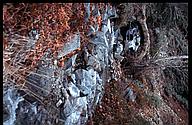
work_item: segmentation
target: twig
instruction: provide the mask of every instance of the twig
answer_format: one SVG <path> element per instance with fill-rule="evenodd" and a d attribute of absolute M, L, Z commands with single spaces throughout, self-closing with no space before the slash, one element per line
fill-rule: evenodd
<path fill-rule="evenodd" d="M 169 60 L 167 61 L 171 60 L 175 60 L 180 59 L 178 60 L 183 59 L 188 59 L 188 56 L 184 55 L 185 56 L 174 56 L 163 58 L 158 59 L 153 62 L 155 63 L 161 61 L 166 61 Z"/>

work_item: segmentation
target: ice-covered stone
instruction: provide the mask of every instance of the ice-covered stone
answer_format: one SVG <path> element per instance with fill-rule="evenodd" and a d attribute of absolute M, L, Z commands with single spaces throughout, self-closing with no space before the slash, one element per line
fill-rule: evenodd
<path fill-rule="evenodd" d="M 83 74 L 82 79 L 81 85 L 84 86 L 88 87 L 90 90 L 94 85 L 95 87 L 96 81 L 96 71 L 93 70 L 95 69 L 90 68 L 90 70 L 89 68 L 87 72 L 87 70 L 82 70 L 82 76 Z"/>
<path fill-rule="evenodd" d="M 64 105 L 64 110 L 63 112 L 66 118 L 67 117 L 72 113 L 73 106 L 70 100 L 68 99 L 66 99 Z"/>
<path fill-rule="evenodd" d="M 108 49 L 108 43 L 105 39 L 105 34 L 102 32 L 98 31 L 95 36 L 95 37 L 92 38 L 91 41 L 93 44 L 98 45 L 99 44 L 104 46 L 102 47 L 107 47 Z"/>
<path fill-rule="evenodd" d="M 110 34 L 112 32 L 110 19 L 106 20 L 109 21 L 107 23 L 107 27 L 109 31 Z"/>
<path fill-rule="evenodd" d="M 65 122 L 65 125 L 73 125 L 77 124 L 79 119 L 80 119 L 80 114 L 82 114 L 78 111 L 75 112 L 71 113 L 73 114 L 70 114 L 69 118 L 68 116 Z"/>
<path fill-rule="evenodd" d="M 95 70 L 100 71 L 101 71 L 101 68 L 99 60 L 94 56 L 90 56 L 88 59 L 87 65 L 93 67 Z"/>
<path fill-rule="evenodd" d="M 112 32 L 110 19 L 106 19 L 108 20 L 102 21 L 102 26 L 101 30 L 105 35 L 107 32 L 111 33 Z"/>
<path fill-rule="evenodd" d="M 114 31 L 114 27 L 112 25 L 111 30 L 112 30 L 111 33 L 109 43 L 109 49 L 112 50 L 113 50 L 113 46 L 115 43 L 117 37 L 116 34 L 117 31 Z"/>
<path fill-rule="evenodd" d="M 4 90 L 3 99 L 5 105 L 6 105 L 9 112 L 10 117 L 9 118 L 9 119 L 4 122 L 3 121 L 3 125 L 14 125 L 14 121 L 16 120 L 16 110 L 18 107 L 19 102 L 23 101 L 24 99 L 21 97 L 15 94 L 17 93 L 14 91 L 15 90 L 11 88 L 7 90 Z"/>
<path fill-rule="evenodd" d="M 68 87 L 68 88 L 70 92 L 71 96 L 75 97 L 79 97 L 80 95 L 80 90 L 75 86 L 77 85 L 75 85 L 71 82 L 67 83 L 69 84 Z"/>
<path fill-rule="evenodd" d="M 76 70 L 75 75 L 76 75 L 76 79 L 80 79 L 80 85 L 79 87 L 81 91 L 85 94 L 87 94 L 87 101 L 89 105 L 89 109 L 90 108 L 94 105 L 96 104 L 94 103 L 93 102 L 96 97 L 98 99 L 96 99 L 97 101 L 96 102 L 97 104 L 101 96 L 102 88 L 102 80 L 97 72 L 92 68 L 88 68 L 87 70 L 82 69 Z M 98 91 L 97 93 L 95 92 Z"/>
<path fill-rule="evenodd" d="M 72 108 L 71 106 L 71 112 L 69 116 L 67 118 L 65 122 L 65 125 L 74 125 L 79 123 L 80 122 L 79 119 L 80 121 L 80 116 L 83 111 L 86 110 L 87 106 L 87 102 L 86 97 L 82 97 L 75 99 L 76 100 L 75 103 L 72 104 L 74 104 Z"/>

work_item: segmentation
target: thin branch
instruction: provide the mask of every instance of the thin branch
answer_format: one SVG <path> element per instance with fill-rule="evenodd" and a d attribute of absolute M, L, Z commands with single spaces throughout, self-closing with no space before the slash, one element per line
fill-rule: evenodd
<path fill-rule="evenodd" d="M 167 61 L 172 60 L 176 60 L 180 59 L 178 60 L 184 59 L 188 59 L 188 56 L 186 55 L 182 56 L 174 56 L 163 58 L 158 59 L 153 62 L 155 63 L 161 61 L 166 61 L 169 60 Z"/>

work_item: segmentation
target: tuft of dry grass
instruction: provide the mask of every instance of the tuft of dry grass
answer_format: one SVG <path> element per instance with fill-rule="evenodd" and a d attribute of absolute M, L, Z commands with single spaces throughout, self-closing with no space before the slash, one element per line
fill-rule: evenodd
<path fill-rule="evenodd" d="M 79 32 L 83 40 L 83 44 L 89 42 L 87 37 L 85 33 L 87 32 L 88 28 L 85 24 L 84 16 L 85 14 L 85 8 L 83 3 L 31 3 L 8 3 L 3 5 L 3 49 L 4 47 L 3 54 L 4 78 L 4 81 L 7 81 L 9 74 L 15 79 L 21 78 L 24 79 L 30 72 L 35 70 L 41 59 L 47 52 L 49 50 L 51 51 L 50 55 L 51 55 L 52 60 L 56 60 L 64 62 L 64 59 L 58 60 L 57 56 L 58 52 L 65 44 L 65 43 L 69 42 L 71 37 L 75 32 Z M 39 37 L 36 41 L 34 38 L 29 37 L 29 33 L 31 30 L 37 30 Z M 97 23 L 92 20 L 89 20 L 88 24 Z M 99 9 L 103 8 L 104 4 L 99 4 Z M 69 56 L 70 56 L 76 53 L 70 53 Z M 90 18 L 92 18 L 92 14 Z"/>

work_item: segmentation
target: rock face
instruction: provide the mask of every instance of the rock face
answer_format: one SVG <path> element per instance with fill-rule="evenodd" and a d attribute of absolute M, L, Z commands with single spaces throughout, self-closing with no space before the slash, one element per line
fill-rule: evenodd
<path fill-rule="evenodd" d="M 64 37 L 62 43 L 55 44 L 60 47 L 59 49 L 55 46 L 51 48 L 47 48 L 38 61 L 34 71 L 30 72 L 24 79 L 24 84 L 19 89 L 14 87 L 20 86 L 20 79 L 17 85 L 17 80 L 6 79 L 6 82 L 15 82 L 13 86 L 3 86 L 3 125 L 10 125 L 94 125 L 92 124 L 101 125 L 133 125 L 156 125 L 171 124 L 184 125 L 188 123 L 188 102 L 187 98 L 188 94 L 188 67 L 186 66 L 188 57 L 188 40 L 185 39 L 186 24 L 182 24 L 175 26 L 178 20 L 185 23 L 183 16 L 173 16 L 182 13 L 181 8 L 174 4 L 142 4 L 128 3 L 120 4 L 116 13 L 116 7 L 109 4 L 103 4 L 101 10 L 101 4 L 93 3 L 81 4 L 84 8 L 85 13 L 79 15 L 84 21 L 80 27 L 86 27 L 86 32 L 81 32 L 79 27 L 71 30 L 76 31 L 65 36 L 69 36 L 66 43 Z M 37 29 L 33 28 L 28 34 L 29 37 L 24 38 L 27 42 L 26 46 L 20 48 L 27 52 L 40 47 L 44 45 L 36 46 L 41 38 L 41 32 Z M 18 61 L 25 58 L 24 54 L 20 51 L 14 60 L 15 63 L 21 63 Z M 19 38 L 22 36 L 12 34 L 13 38 Z M 72 20 L 73 25 L 82 21 Z M 170 11 L 170 16 L 161 16 Z M 17 76 L 13 69 L 8 71 Z M 4 77 L 9 77 L 10 73 L 5 73 Z M 54 33 L 50 33 L 50 38 L 54 37 Z M 170 20 L 174 17 L 173 26 Z M 56 26 L 57 19 L 53 21 Z M 117 22 L 115 21 L 117 16 L 119 17 Z M 180 31 L 181 26 L 185 27 Z"/>
<path fill-rule="evenodd" d="M 102 23 L 103 23 L 101 31 L 99 31 L 97 25 L 90 26 L 90 32 L 86 34 L 90 37 L 90 43 L 83 47 L 81 52 L 73 55 L 67 59 L 64 63 L 65 65 L 61 68 L 58 67 L 58 60 L 54 60 L 53 65 L 50 61 L 49 55 L 49 51 L 42 57 L 45 61 L 44 64 L 39 64 L 38 69 L 34 72 L 29 75 L 26 79 L 27 81 L 26 86 L 29 93 L 24 93 L 28 95 L 22 99 L 18 96 L 16 100 L 11 98 L 10 95 L 3 96 L 8 99 L 9 102 L 5 101 L 6 105 L 8 105 L 8 112 L 10 116 L 6 118 L 5 125 L 11 124 L 30 125 L 40 125 L 44 124 L 48 125 L 53 124 L 78 125 L 85 124 L 94 111 L 96 106 L 100 103 L 104 92 L 104 85 L 108 78 L 106 74 L 110 64 L 114 61 L 114 57 L 117 59 L 122 60 L 121 54 L 122 50 L 122 43 L 117 43 L 116 39 L 118 34 L 118 30 L 114 30 L 114 26 L 110 19 L 116 17 L 115 8 L 111 8 L 107 5 L 106 8 L 101 16 L 103 17 Z M 72 53 L 80 48 L 81 44 L 81 41 L 79 33 L 72 36 L 70 41 L 65 44 L 58 54 L 58 58 L 60 59 Z M 95 19 L 101 15 L 96 4 L 91 11 L 89 4 L 85 4 L 86 8 L 86 13 L 85 20 L 89 19 L 90 11 L 94 12 Z M 51 106 L 47 108 L 41 105 L 42 102 L 40 102 L 46 98 L 50 99 L 46 104 Z M 36 31 L 34 30 L 30 32 L 30 37 L 33 37 L 33 40 L 37 39 Z M 30 93 L 31 94 L 40 101 L 32 100 L 30 99 L 34 97 L 29 97 Z M 114 50 L 114 44 L 117 44 L 115 52 Z M 53 117 L 57 117 L 56 121 Z M 10 93 L 9 91 L 6 92 Z M 22 93 L 19 94 L 23 95 Z"/>
<path fill-rule="evenodd" d="M 5 120 L 3 124 L 6 125 L 10 125 L 14 124 L 14 122 L 16 119 L 16 110 L 18 107 L 19 102 L 23 101 L 24 99 L 21 97 L 19 97 L 14 89 L 10 88 L 6 90 L 4 90 L 3 96 L 4 104 L 2 104 L 6 107 L 4 107 L 5 113 L 4 111 L 5 115 L 6 115 L 4 120 Z"/>

